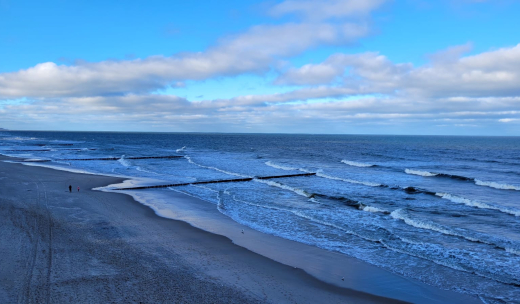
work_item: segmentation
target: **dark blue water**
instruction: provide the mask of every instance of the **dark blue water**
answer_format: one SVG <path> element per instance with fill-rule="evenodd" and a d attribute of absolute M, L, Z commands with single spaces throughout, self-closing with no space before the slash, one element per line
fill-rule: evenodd
<path fill-rule="evenodd" d="M 0 153 L 30 159 L 52 160 L 51 165 L 97 173 L 154 179 L 158 184 L 187 183 L 198 181 L 306 173 L 317 173 L 311 176 L 175 187 L 170 189 L 201 198 L 234 220 L 260 231 L 352 256 L 400 274 L 446 289 L 478 295 L 488 303 L 520 302 L 520 137 L 370 136 L 340 135 L 184 134 L 49 132 L 2 132 L 0 136 Z M 131 157 L 181 155 L 179 159 L 127 159 Z M 77 161 L 69 159 L 116 157 L 114 161 Z"/>

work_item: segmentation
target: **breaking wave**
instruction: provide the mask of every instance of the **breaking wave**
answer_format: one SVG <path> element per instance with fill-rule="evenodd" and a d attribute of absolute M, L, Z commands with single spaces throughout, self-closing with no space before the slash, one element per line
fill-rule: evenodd
<path fill-rule="evenodd" d="M 407 174 L 417 175 L 425 177 L 442 177 L 454 179 L 464 181 L 473 181 L 476 185 L 489 187 L 502 190 L 515 190 L 520 191 L 520 186 L 511 185 L 488 181 L 484 181 L 474 178 L 458 175 L 442 173 L 434 173 L 426 171 L 422 171 L 409 169 L 404 169 Z"/>
<path fill-rule="evenodd" d="M 379 213 L 383 213 L 388 214 L 391 212 L 375 207 L 370 206 L 366 206 L 361 210 L 368 212 Z"/>
<path fill-rule="evenodd" d="M 430 230 L 438 232 L 445 234 L 463 237 L 471 241 L 479 241 L 472 238 L 466 238 L 466 237 L 454 232 L 450 229 L 444 226 L 428 221 L 413 219 L 409 216 L 405 209 L 397 209 L 390 213 L 390 216 L 395 219 L 402 220 L 407 224 L 414 227 L 424 229 Z"/>
<path fill-rule="evenodd" d="M 520 255 L 520 249 L 517 243 L 515 248 L 510 248 L 515 246 L 511 241 L 507 240 L 505 241 L 489 235 L 467 231 L 460 229 L 454 229 L 426 220 L 415 219 L 411 217 L 405 209 L 398 209 L 389 214 L 393 219 L 403 220 L 408 225 L 418 228 L 434 231 L 444 234 L 463 238 L 469 241 L 491 245 L 502 249 L 512 254 Z"/>
<path fill-rule="evenodd" d="M 264 163 L 266 164 L 266 165 L 271 167 L 287 171 L 290 171 L 299 170 L 298 168 L 294 168 L 286 166 L 279 165 L 274 163 L 270 161 L 268 161 Z"/>
<path fill-rule="evenodd" d="M 511 209 L 505 207 L 492 205 L 487 203 L 480 202 L 457 196 L 445 193 L 436 193 L 436 195 L 444 199 L 446 199 L 456 203 L 463 204 L 468 206 L 473 207 L 484 209 L 494 210 L 516 216 L 520 216 L 520 210 Z"/>
<path fill-rule="evenodd" d="M 210 169 L 223 173 L 230 175 L 246 178 L 250 178 L 252 176 L 248 176 L 237 173 L 226 171 L 215 167 L 207 166 L 202 165 L 195 162 L 188 156 L 187 155 L 183 157 L 188 160 L 189 163 L 193 164 L 202 168 Z"/>
<path fill-rule="evenodd" d="M 308 198 L 312 198 L 314 195 L 303 190 L 298 188 L 296 188 L 283 184 L 269 180 L 257 179 L 256 178 L 252 181 L 263 183 L 272 186 L 291 191 L 299 195 L 304 196 Z"/>
<path fill-rule="evenodd" d="M 334 180 L 341 181 L 353 184 L 360 184 L 372 187 L 384 187 L 386 186 L 378 183 L 369 182 L 365 181 L 360 181 L 349 179 L 341 178 L 329 175 L 323 173 L 323 170 L 320 169 L 315 172 L 312 172 L 308 170 L 306 170 L 302 168 L 295 168 L 276 164 L 270 161 L 268 161 L 264 163 L 271 167 L 288 171 L 300 171 L 308 173 L 314 173 L 317 175 L 316 176 L 328 179 Z"/>
<path fill-rule="evenodd" d="M 351 161 L 345 160 L 341 160 L 342 163 L 352 166 L 359 167 L 373 167 L 376 165 L 364 163 Z"/>
<path fill-rule="evenodd" d="M 427 177 L 437 176 L 439 174 L 429 172 L 427 171 L 422 171 L 409 169 L 405 169 L 405 173 L 413 175 L 417 175 Z"/>
<path fill-rule="evenodd" d="M 520 186 L 516 186 L 507 184 L 502 184 L 494 182 L 480 181 L 482 180 L 475 179 L 475 184 L 479 185 L 480 186 L 485 186 L 497 189 L 508 190 L 515 190 L 520 191 Z"/>
<path fill-rule="evenodd" d="M 341 178 L 328 175 L 322 173 L 322 170 L 318 170 L 316 173 L 316 176 L 322 177 L 328 179 L 341 181 L 354 184 L 360 184 L 372 187 L 380 187 L 385 185 L 369 182 L 364 181 L 360 181 L 348 179 Z"/>
<path fill-rule="evenodd" d="M 131 167 L 131 164 L 125 159 L 125 155 L 122 155 L 120 159 L 118 159 L 118 162 L 125 167 Z"/>

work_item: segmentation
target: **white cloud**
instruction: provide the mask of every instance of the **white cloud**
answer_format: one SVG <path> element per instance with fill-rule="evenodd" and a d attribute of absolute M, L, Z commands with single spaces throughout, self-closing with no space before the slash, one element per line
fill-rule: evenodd
<path fill-rule="evenodd" d="M 231 132 L 242 132 L 246 126 L 257 132 L 279 131 L 285 128 L 294 128 L 303 123 L 316 123 L 313 132 L 339 132 L 339 126 L 345 127 L 348 121 L 349 125 L 385 124 L 389 125 L 407 123 L 436 124 L 440 121 L 451 125 L 468 123 L 509 122 L 520 119 L 520 97 L 454 98 L 431 99 L 419 101 L 400 97 L 367 97 L 353 98 L 346 100 L 339 98 L 333 101 L 316 103 L 306 102 L 291 103 L 290 100 L 299 100 L 313 96 L 330 96 L 331 92 L 339 95 L 349 93 L 338 89 L 335 93 L 322 88 L 285 94 L 258 96 L 244 96 L 231 99 L 211 100 L 192 102 L 175 96 L 155 95 L 133 95 L 110 97 L 83 97 L 36 100 L 23 105 L 6 105 L 0 108 L 1 121 L 5 127 L 11 127 L 15 124 L 23 127 L 27 122 L 56 121 L 69 126 L 87 124 L 93 128 L 97 127 L 97 122 L 105 124 L 119 124 L 119 129 L 124 125 L 145 129 L 152 129 L 158 126 L 168 126 L 178 131 L 202 131 L 210 129 Z M 96 125 L 92 125 L 91 121 L 96 121 Z M 6 125 L 7 120 L 11 125 Z"/>
<path fill-rule="evenodd" d="M 435 62 L 431 65 L 422 67 L 412 70 L 406 78 L 402 85 L 403 88 L 423 95 L 438 96 L 472 96 L 476 97 L 495 96 L 520 96 L 520 88 L 518 85 L 520 82 L 520 44 L 513 47 L 500 49 L 462 58 L 454 62 L 440 63 Z"/>
<path fill-rule="evenodd" d="M 309 64 L 299 68 L 291 68 L 274 81 L 277 84 L 302 85 L 326 84 L 339 77 L 342 77 L 346 87 L 355 88 L 360 93 L 385 93 L 387 88 L 392 90 L 399 86 L 402 78 L 414 68 L 411 64 L 395 64 L 388 60 L 386 57 L 373 52 L 359 54 L 336 54 L 332 55 L 322 63 L 318 64 Z"/>
<path fill-rule="evenodd" d="M 502 118 L 504 119 L 499 119 L 499 122 L 505 123 L 516 122 L 520 121 L 520 118 Z"/>
<path fill-rule="evenodd" d="M 72 125 L 93 119 L 99 122 L 127 124 L 152 129 L 162 127 L 185 131 L 215 130 L 230 132 L 249 130 L 260 132 L 287 130 L 298 131 L 296 125 L 314 123 L 321 126 L 305 132 L 342 132 L 348 132 L 348 126 L 374 126 L 384 124 L 385 128 L 398 125 L 465 126 L 472 125 L 488 126 L 494 123 L 513 128 L 520 117 L 520 94 L 518 88 L 520 45 L 447 61 L 435 61 L 422 67 L 414 67 L 410 64 L 395 64 L 376 52 L 351 55 L 337 54 L 330 57 L 322 63 L 291 70 L 280 78 L 287 83 L 311 84 L 286 93 L 239 96 L 229 99 L 190 101 L 176 96 L 141 94 L 127 94 L 123 96 L 98 96 L 43 98 L 28 100 L 19 105 L 10 103 L 0 106 L 0 112 L 3 122 L 17 123 L 52 121 L 58 121 Z M 321 81 L 325 83 L 333 77 L 341 77 L 342 82 L 331 85 L 314 85 Z M 508 74 L 510 78 L 499 78 L 503 81 L 493 81 L 492 77 L 497 74 Z M 484 80 L 472 75 L 479 74 Z M 347 70 L 347 76 L 342 75 Z"/>
<path fill-rule="evenodd" d="M 307 132 L 346 133 L 353 126 L 364 126 L 360 130 L 375 130 L 383 124 L 389 133 L 392 126 L 407 125 L 406 130 L 417 130 L 412 126 L 476 126 L 499 125 L 513 128 L 520 119 L 520 45 L 499 49 L 470 56 L 464 55 L 471 50 L 471 44 L 456 46 L 429 56 L 430 63 L 416 67 L 409 63 L 395 63 L 376 51 L 359 54 L 334 54 L 321 63 L 288 68 L 273 83 L 280 85 L 296 85 L 301 87 L 286 93 L 237 96 L 229 99 L 201 100 L 192 101 L 176 96 L 150 94 L 155 90 L 171 86 L 183 86 L 186 80 L 202 80 L 218 77 L 270 71 L 282 61 L 313 48 L 325 45 L 343 45 L 354 42 L 370 32 L 365 19 L 369 13 L 381 5 L 384 1 L 327 0 L 322 2 L 300 1 L 285 1 L 275 6 L 270 13 L 275 16 L 294 14 L 304 17 L 302 23 L 254 26 L 243 33 L 223 38 L 205 51 L 122 61 L 85 62 L 69 66 L 46 62 L 21 71 L 0 74 L 0 99 L 14 99 L 29 96 L 21 102 L 0 102 L 0 122 L 6 127 L 20 128 L 31 122 L 71 126 L 81 129 L 88 125 L 106 129 L 121 130 L 121 125 L 143 130 L 178 131 L 214 131 L 241 132 L 247 129 L 256 132 Z"/>
<path fill-rule="evenodd" d="M 50 62 L 39 64 L 31 68 L 15 72 L 0 74 L 0 98 L 32 97 L 85 96 L 108 95 L 146 92 L 162 88 L 180 81 L 189 80 L 201 80 L 215 77 L 236 75 L 246 73 L 257 73 L 268 70 L 272 64 L 281 58 L 293 56 L 315 46 L 350 43 L 368 34 L 368 28 L 364 24 L 346 23 L 339 25 L 324 23 L 316 24 L 296 23 L 278 25 L 253 27 L 244 33 L 223 39 L 215 46 L 210 48 L 204 52 L 179 54 L 171 57 L 155 56 L 142 59 L 119 61 L 106 61 L 95 63 L 83 63 L 71 66 L 60 65 Z"/>
<path fill-rule="evenodd" d="M 390 94 L 395 91 L 421 98 L 432 96 L 442 97 L 465 96 L 479 97 L 494 96 L 520 96 L 520 45 L 500 49 L 479 54 L 460 58 L 459 55 L 469 50 L 470 45 L 466 45 L 452 48 L 432 56 L 433 60 L 430 64 L 415 68 L 410 64 L 394 64 L 385 57 L 376 53 L 367 53 L 351 55 L 343 54 L 334 54 L 321 64 L 306 65 L 300 68 L 291 68 L 277 79 L 274 83 L 281 84 L 305 85 L 326 84 L 341 76 L 344 82 L 345 87 L 358 90 L 359 94 L 370 92 L 384 94 Z"/>

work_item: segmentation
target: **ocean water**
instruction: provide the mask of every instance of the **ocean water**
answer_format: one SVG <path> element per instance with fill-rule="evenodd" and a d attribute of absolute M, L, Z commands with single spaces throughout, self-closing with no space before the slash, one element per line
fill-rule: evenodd
<path fill-rule="evenodd" d="M 41 164 L 96 173 L 152 179 L 159 184 L 171 184 L 243 178 L 254 178 L 250 181 L 178 186 L 167 189 L 201 198 L 235 221 L 260 231 L 348 255 L 397 273 L 444 289 L 477 295 L 486 303 L 520 303 L 520 137 L 378 136 L 348 135 L 217 134 L 45 132 L 13 132 L 0 132 L 0 154 L 32 160 L 47 160 Z M 256 177 L 288 175 L 314 172 L 313 176 L 260 179 Z M 135 157 L 174 156 L 182 156 L 178 158 L 131 159 Z M 114 158 L 114 160 L 94 160 L 98 158 Z"/>

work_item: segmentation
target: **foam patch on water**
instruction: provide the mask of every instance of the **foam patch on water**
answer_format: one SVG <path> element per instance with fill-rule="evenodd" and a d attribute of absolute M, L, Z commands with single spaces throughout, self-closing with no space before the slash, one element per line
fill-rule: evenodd
<path fill-rule="evenodd" d="M 429 172 L 427 171 L 422 171 L 409 169 L 405 169 L 405 173 L 413 175 L 417 175 L 425 177 L 429 177 L 436 176 L 439 174 Z"/>
<path fill-rule="evenodd" d="M 186 146 L 183 146 L 183 147 L 176 150 L 177 153 L 184 152 L 186 148 Z"/>
<path fill-rule="evenodd" d="M 355 180 L 341 178 L 328 175 L 324 174 L 321 170 L 319 170 L 316 172 L 316 176 L 317 176 L 333 180 L 336 180 L 354 184 L 360 184 L 372 187 L 379 187 L 382 185 L 381 184 L 363 181 L 359 181 Z"/>
<path fill-rule="evenodd" d="M 483 181 L 476 179 L 475 180 L 475 184 L 479 185 L 480 186 L 485 186 L 497 189 L 508 190 L 515 190 L 520 191 L 520 186 L 516 186 L 507 184 L 502 184 L 494 182 Z"/>
<path fill-rule="evenodd" d="M 188 161 L 190 163 L 200 167 L 213 170 L 230 175 L 246 178 L 250 178 L 252 176 L 248 176 L 237 173 L 226 171 L 215 167 L 207 166 L 202 165 L 195 162 L 188 156 L 184 156 Z"/>
<path fill-rule="evenodd" d="M 345 160 L 341 160 L 342 163 L 352 166 L 359 167 L 372 167 L 375 165 L 371 164 L 364 163 L 358 162 Z"/>
<path fill-rule="evenodd" d="M 520 250 L 516 249 L 509 248 L 505 248 L 506 251 L 510 253 L 517 254 L 515 255 L 520 255 Z"/>
<path fill-rule="evenodd" d="M 402 220 L 407 224 L 414 227 L 418 228 L 431 230 L 439 232 L 444 234 L 448 234 L 452 235 L 451 231 L 440 225 L 433 223 L 433 222 L 417 220 L 418 219 L 412 219 L 404 209 L 397 209 L 390 213 L 391 217 L 395 219 Z"/>
<path fill-rule="evenodd" d="M 308 193 L 302 189 L 296 188 L 283 184 L 269 180 L 253 179 L 253 181 L 263 183 L 272 186 L 291 191 L 299 195 L 304 196 L 308 198 L 312 198 L 312 194 Z"/>
<path fill-rule="evenodd" d="M 365 206 L 362 210 L 367 212 L 380 213 L 389 213 L 388 211 L 375 207 L 369 206 Z"/>
<path fill-rule="evenodd" d="M 271 167 L 287 171 L 290 171 L 299 170 L 298 168 L 294 168 L 286 166 L 276 164 L 270 161 L 265 162 L 266 165 Z"/>
<path fill-rule="evenodd" d="M 12 137 L 3 137 L 2 140 L 17 141 L 25 141 L 36 140 L 39 138 L 33 137 L 22 137 L 14 136 Z"/>
<path fill-rule="evenodd" d="M 118 162 L 125 167 L 131 167 L 131 165 L 125 158 L 124 159 L 125 155 L 122 155 L 120 159 L 118 159 Z"/>
<path fill-rule="evenodd" d="M 516 216 L 520 216 L 520 210 L 513 209 L 505 207 L 493 205 L 486 203 L 481 202 L 445 193 L 436 193 L 435 195 L 453 202 L 466 205 L 472 207 L 484 209 L 494 210 L 509 214 Z"/>

